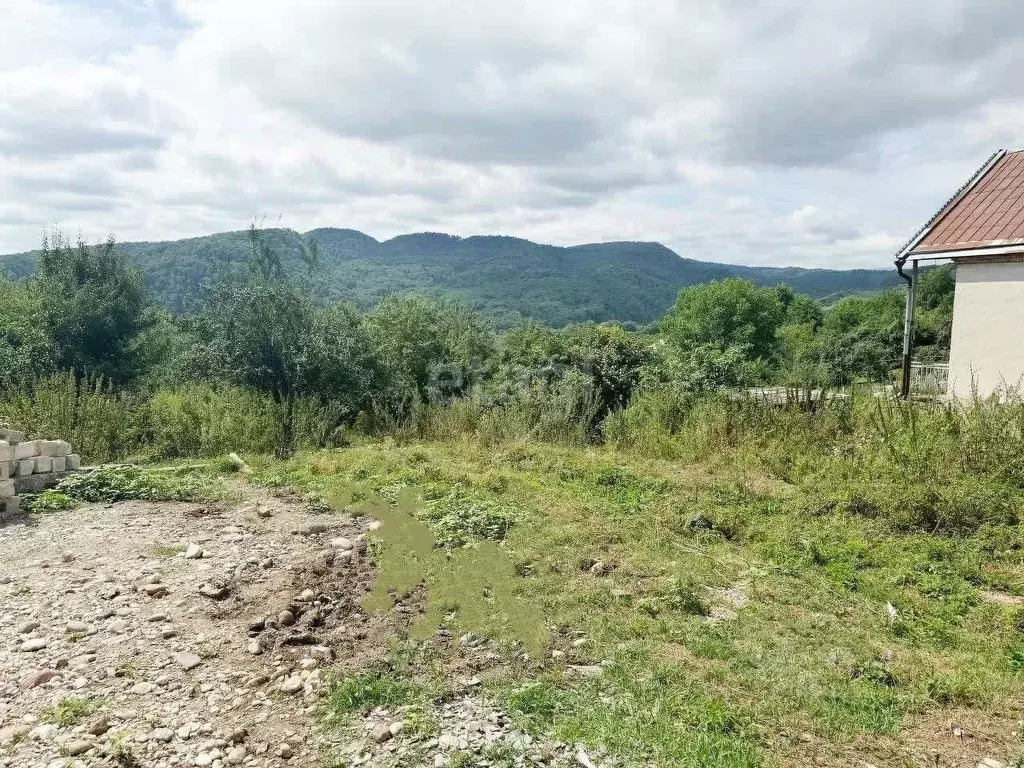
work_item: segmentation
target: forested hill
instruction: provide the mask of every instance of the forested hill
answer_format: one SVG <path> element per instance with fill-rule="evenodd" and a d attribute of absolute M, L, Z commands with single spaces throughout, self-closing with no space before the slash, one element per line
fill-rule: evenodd
<path fill-rule="evenodd" d="M 647 323 L 663 314 L 682 287 L 733 276 L 742 277 L 764 286 L 783 282 L 816 298 L 889 287 L 898 284 L 894 270 L 822 270 L 736 266 L 685 259 L 656 242 L 619 242 L 558 247 L 502 236 L 459 237 L 434 233 L 407 234 L 382 242 L 355 230 L 327 228 L 305 233 L 319 244 L 319 266 L 312 277 L 316 294 L 326 301 L 348 300 L 366 309 L 388 294 L 414 292 L 461 297 L 505 327 L 527 317 L 554 326 L 589 320 L 602 321 L 612 319 Z M 176 312 L 188 311 L 204 285 L 222 274 L 243 268 L 251 253 L 248 232 L 237 231 L 175 241 L 123 243 L 118 245 L 141 267 L 154 294 Z M 300 259 L 302 235 L 289 229 L 266 230 L 265 235 L 293 270 L 305 269 Z M 15 276 L 25 276 L 34 270 L 35 253 L 0 256 L 0 266 Z"/>

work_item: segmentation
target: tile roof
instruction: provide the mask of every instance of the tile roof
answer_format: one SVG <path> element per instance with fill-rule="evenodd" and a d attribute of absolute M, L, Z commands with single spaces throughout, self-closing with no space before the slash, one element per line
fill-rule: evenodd
<path fill-rule="evenodd" d="M 924 235 L 907 254 L 910 258 L 957 251 L 999 246 L 1024 245 L 1024 149 L 1003 154 L 966 192 L 955 198 L 938 214 Z"/>

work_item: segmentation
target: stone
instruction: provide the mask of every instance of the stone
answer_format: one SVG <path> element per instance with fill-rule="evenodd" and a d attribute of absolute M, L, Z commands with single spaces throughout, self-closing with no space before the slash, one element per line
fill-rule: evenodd
<path fill-rule="evenodd" d="M 228 764 L 233 765 L 238 765 L 244 762 L 247 755 L 247 750 L 243 747 L 234 747 L 228 751 L 225 759 Z"/>
<path fill-rule="evenodd" d="M 51 460 L 52 471 L 57 472 L 66 472 L 66 465 L 67 461 L 66 456 L 59 456 L 57 457 L 53 457 Z"/>
<path fill-rule="evenodd" d="M 0 498 L 9 498 L 15 496 L 15 482 L 12 480 L 4 480 L 0 482 Z"/>
<path fill-rule="evenodd" d="M 134 684 L 130 690 L 131 693 L 137 695 L 147 695 L 156 690 L 156 685 L 149 682 L 139 682 Z"/>
<path fill-rule="evenodd" d="M 61 441 L 51 440 L 42 440 L 38 442 L 39 457 L 50 458 L 61 455 L 66 455 L 66 452 L 60 455 Z"/>
<path fill-rule="evenodd" d="M 187 671 L 194 669 L 202 664 L 202 659 L 196 654 L 189 652 L 179 652 L 172 655 L 173 660 Z"/>
<path fill-rule="evenodd" d="M 115 585 L 106 585 L 100 589 L 99 594 L 102 599 L 111 600 L 120 595 L 120 589 Z"/>
<path fill-rule="evenodd" d="M 392 736 L 396 736 L 403 730 L 404 726 L 404 721 L 395 721 L 390 724 L 389 730 Z"/>
<path fill-rule="evenodd" d="M 279 625 L 287 627 L 292 626 L 295 622 L 295 618 L 291 611 L 286 610 L 279 612 L 277 619 Z"/>
<path fill-rule="evenodd" d="M 315 598 L 315 592 L 310 589 L 306 589 L 301 592 L 299 599 L 303 602 L 312 602 Z"/>
<path fill-rule="evenodd" d="M 23 477 L 31 475 L 35 469 L 35 463 L 33 459 L 29 458 L 30 459 L 24 459 L 16 462 L 16 471 L 14 474 L 18 477 Z"/>
<path fill-rule="evenodd" d="M 143 586 L 143 590 L 150 598 L 158 598 L 166 596 L 169 592 L 168 588 L 165 584 L 159 583 L 154 583 L 152 584 L 147 584 Z"/>
<path fill-rule="evenodd" d="M 23 642 L 20 647 L 20 650 L 24 652 L 37 652 L 42 650 L 47 647 L 49 641 L 44 638 L 31 638 Z"/>
<path fill-rule="evenodd" d="M 84 740 L 73 740 L 61 746 L 62 751 L 67 755 L 72 756 L 78 756 L 84 754 L 93 748 L 93 744 Z"/>
<path fill-rule="evenodd" d="M 384 724 L 378 724 L 371 730 L 370 739 L 376 743 L 382 743 L 392 738 L 393 734 L 392 734 L 388 725 Z"/>
<path fill-rule="evenodd" d="M 33 740 L 48 743 L 53 741 L 56 737 L 58 733 L 58 727 L 52 724 L 43 724 L 32 728 L 29 733 L 29 738 Z"/>
<path fill-rule="evenodd" d="M 276 756 L 282 759 L 287 760 L 291 758 L 294 753 L 292 747 L 286 742 L 278 746 L 277 750 L 275 752 Z"/>
<path fill-rule="evenodd" d="M 47 456 L 40 456 L 35 458 L 34 463 L 34 474 L 41 474 L 53 472 L 52 462 L 52 458 Z"/>
<path fill-rule="evenodd" d="M 187 547 L 184 554 L 184 559 L 201 559 L 205 554 L 203 548 L 196 544 L 190 543 Z"/>
<path fill-rule="evenodd" d="M 199 593 L 204 596 L 214 600 L 221 600 L 227 597 L 229 592 L 227 588 L 207 582 L 200 586 Z"/>
<path fill-rule="evenodd" d="M 978 768 L 1005 768 L 1005 764 L 997 759 L 990 757 L 984 757 L 978 764 Z"/>
<path fill-rule="evenodd" d="M 81 457 L 77 454 L 68 454 L 66 457 L 66 469 L 69 471 L 76 471 L 80 469 L 81 465 Z"/>
<path fill-rule="evenodd" d="M 259 643 L 259 641 L 254 639 L 249 641 L 247 645 L 247 652 L 253 655 L 259 655 L 263 653 L 263 649 Z"/>
<path fill-rule="evenodd" d="M 208 752 L 200 752 L 193 760 L 193 765 L 203 767 L 212 765 L 215 758 Z"/>
<path fill-rule="evenodd" d="M 38 445 L 39 441 L 23 441 L 14 446 L 14 460 L 34 459 L 39 453 L 39 449 Z"/>
<path fill-rule="evenodd" d="M 343 551 L 352 550 L 354 547 L 354 543 L 351 539 L 344 537 L 339 537 L 331 540 L 331 545 L 335 550 Z"/>
<path fill-rule="evenodd" d="M 292 676 L 285 679 L 281 684 L 280 689 L 283 693 L 290 694 L 296 693 L 302 690 L 304 686 L 303 681 L 298 676 Z"/>
<path fill-rule="evenodd" d="M 30 673 L 21 679 L 21 687 L 26 688 L 33 688 L 44 684 L 53 678 L 56 674 L 53 670 L 47 669 L 41 669 Z"/>
<path fill-rule="evenodd" d="M 100 715 L 94 719 L 87 725 L 86 730 L 89 734 L 96 736 L 100 736 L 107 732 L 112 727 L 109 720 L 105 715 Z"/>
<path fill-rule="evenodd" d="M 156 741 L 164 743 L 170 742 L 174 736 L 174 732 L 168 728 L 157 728 L 152 731 L 150 735 L 150 739 Z"/>
<path fill-rule="evenodd" d="M 26 622 L 20 626 L 18 630 L 19 634 L 28 634 L 34 631 L 40 627 L 40 622 L 32 620 L 34 621 Z"/>

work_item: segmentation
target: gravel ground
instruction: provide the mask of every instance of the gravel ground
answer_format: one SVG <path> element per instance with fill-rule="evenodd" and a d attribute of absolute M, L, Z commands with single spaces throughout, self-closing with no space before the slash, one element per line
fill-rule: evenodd
<path fill-rule="evenodd" d="M 322 666 L 339 660 L 352 665 L 381 654 L 383 636 L 394 633 L 389 617 L 367 617 L 357 605 L 373 577 L 361 543 L 365 523 L 340 514 L 317 514 L 296 499 L 277 498 L 249 488 L 250 499 L 237 505 L 127 502 L 41 515 L 0 528 L 0 767 L 124 765 L 156 766 L 225 765 L 272 766 L 314 764 L 318 750 L 311 714 L 324 683 Z"/>

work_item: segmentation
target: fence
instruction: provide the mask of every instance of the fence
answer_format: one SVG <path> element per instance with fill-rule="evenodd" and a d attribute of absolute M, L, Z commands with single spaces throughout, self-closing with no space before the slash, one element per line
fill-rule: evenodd
<path fill-rule="evenodd" d="M 930 363 L 918 362 L 911 364 L 911 371 L 910 388 L 912 393 L 919 395 L 941 396 L 947 393 L 949 374 L 949 365 L 945 363 Z"/>

